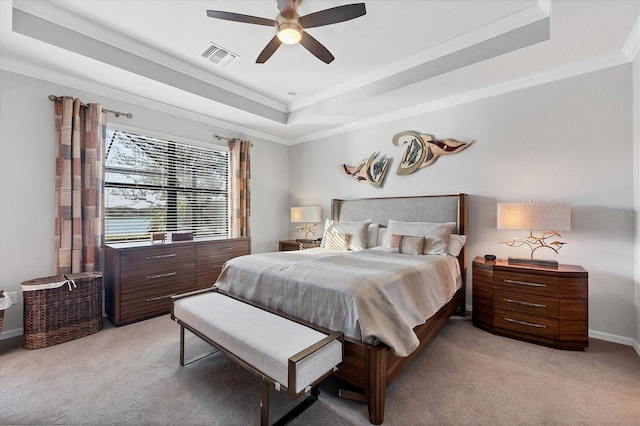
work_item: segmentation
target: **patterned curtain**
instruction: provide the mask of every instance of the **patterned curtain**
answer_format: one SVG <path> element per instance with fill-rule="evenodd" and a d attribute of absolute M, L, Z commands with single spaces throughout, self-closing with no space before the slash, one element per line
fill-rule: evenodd
<path fill-rule="evenodd" d="M 99 104 L 83 105 L 79 99 L 64 97 L 54 102 L 57 146 L 56 167 L 56 198 L 54 274 L 101 271 L 103 264 L 104 223 L 103 200 L 104 164 L 103 158 L 106 123 L 106 113 Z"/>
<path fill-rule="evenodd" d="M 249 223 L 250 211 L 250 142 L 233 139 L 229 141 L 230 161 L 230 191 L 231 195 L 230 210 L 230 238 L 250 237 L 250 227 Z"/>

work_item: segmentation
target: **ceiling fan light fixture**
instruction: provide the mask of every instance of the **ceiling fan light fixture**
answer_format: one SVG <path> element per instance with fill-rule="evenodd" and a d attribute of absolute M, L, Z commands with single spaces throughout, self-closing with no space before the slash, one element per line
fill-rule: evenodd
<path fill-rule="evenodd" d="M 294 23 L 290 23 L 285 22 L 278 25 L 277 36 L 280 41 L 285 44 L 295 44 L 301 41 L 302 35 L 302 28 L 298 25 Z"/>
<path fill-rule="evenodd" d="M 299 43 L 308 51 L 318 59 L 327 64 L 331 63 L 335 58 L 328 49 L 303 29 L 314 28 L 352 20 L 366 14 L 365 3 L 348 4 L 318 11 L 302 16 L 298 14 L 297 9 L 303 0 L 277 0 L 278 14 L 274 19 L 270 19 L 230 12 L 211 10 L 207 10 L 207 17 L 264 26 L 271 26 L 275 29 L 276 33 L 262 50 L 256 59 L 256 63 L 263 64 L 269 59 L 282 44 L 295 44 Z"/>

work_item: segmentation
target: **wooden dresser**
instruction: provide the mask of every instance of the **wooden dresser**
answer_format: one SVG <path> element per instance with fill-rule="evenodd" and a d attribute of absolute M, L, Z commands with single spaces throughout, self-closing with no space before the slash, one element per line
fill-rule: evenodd
<path fill-rule="evenodd" d="M 158 243 L 146 242 L 107 244 L 105 252 L 106 261 L 104 277 L 105 295 L 105 310 L 110 321 L 116 325 L 122 325 L 170 312 L 170 296 L 202 288 L 211 287 L 215 282 L 225 262 L 232 258 L 250 253 L 250 238 L 237 239 L 205 239 L 190 241 Z"/>
<path fill-rule="evenodd" d="M 583 350 L 588 346 L 588 272 L 579 266 L 562 264 L 555 268 L 528 265 L 510 264 L 504 260 L 488 261 L 481 257 L 476 257 L 473 262 L 472 276 L 473 280 L 473 322 L 475 326 L 497 334 L 560 349 Z"/>

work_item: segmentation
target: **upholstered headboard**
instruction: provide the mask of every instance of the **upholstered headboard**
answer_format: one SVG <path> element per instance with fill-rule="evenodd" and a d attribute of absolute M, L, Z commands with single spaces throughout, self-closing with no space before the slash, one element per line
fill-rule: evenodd
<path fill-rule="evenodd" d="M 454 195 L 420 196 L 358 199 L 348 200 L 333 199 L 331 216 L 333 220 L 346 221 L 357 221 L 371 219 L 372 223 L 379 223 L 386 226 L 390 218 L 399 221 L 432 222 L 436 223 L 457 222 L 453 233 L 466 234 L 468 225 L 467 194 L 456 194 Z"/>

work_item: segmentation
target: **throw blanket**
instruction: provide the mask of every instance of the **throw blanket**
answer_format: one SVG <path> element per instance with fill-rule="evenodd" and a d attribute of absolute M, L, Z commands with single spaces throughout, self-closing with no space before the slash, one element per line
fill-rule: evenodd
<path fill-rule="evenodd" d="M 319 249 L 257 254 L 235 258 L 226 263 L 215 285 L 225 291 L 332 330 L 344 332 L 347 336 L 372 344 L 385 343 L 399 356 L 406 357 L 418 347 L 419 341 L 413 330 L 415 326 L 422 324 L 451 299 L 462 283 L 457 258 L 450 256 L 392 254 L 379 248 L 338 253 Z"/>

